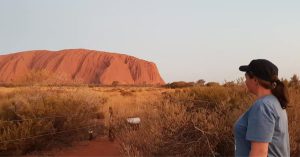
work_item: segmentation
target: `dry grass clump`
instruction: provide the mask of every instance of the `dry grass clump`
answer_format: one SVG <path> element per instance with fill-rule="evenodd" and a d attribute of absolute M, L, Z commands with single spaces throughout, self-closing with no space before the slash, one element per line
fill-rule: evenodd
<path fill-rule="evenodd" d="M 124 121 L 124 116 L 120 118 L 116 118 L 115 126 L 115 130 L 123 148 L 123 153 L 129 156 L 138 156 L 142 155 L 146 156 L 159 155 L 201 156 L 228 155 L 233 155 L 233 142 L 232 128 L 234 122 L 242 112 L 240 109 L 241 106 L 247 107 L 252 99 L 251 97 L 246 97 L 247 94 L 245 88 L 233 89 L 220 86 L 216 87 L 196 87 L 183 89 L 173 90 L 157 96 L 150 99 L 142 105 L 140 105 L 139 116 L 143 120 L 139 130 L 132 130 Z"/>
<path fill-rule="evenodd" d="M 0 104 L 0 155 L 18 155 L 37 150 L 46 149 L 58 144 L 65 144 L 69 143 L 75 139 L 85 138 L 87 135 L 87 130 L 91 128 L 95 124 L 95 120 L 102 106 L 107 100 L 87 90 L 78 90 L 71 92 L 56 90 L 42 90 L 38 88 L 36 89 L 21 89 L 1 97 Z"/>
<path fill-rule="evenodd" d="M 133 91 L 121 90 L 119 91 L 122 96 L 134 96 L 133 92 L 134 93 Z"/>
<path fill-rule="evenodd" d="M 135 112 L 130 110 L 130 115 L 137 114 L 142 120 L 139 130 L 134 129 L 125 122 L 126 112 L 123 112 L 122 116 L 116 116 L 114 124 L 114 128 L 122 147 L 124 155 L 131 156 L 210 156 L 234 156 L 234 148 L 233 125 L 240 115 L 253 103 L 254 99 L 247 91 L 246 87 L 242 86 L 218 86 L 204 87 L 194 87 L 182 89 L 172 90 L 165 92 L 161 95 L 156 95 L 141 104 L 135 104 L 140 109 Z M 299 129 L 296 125 L 299 120 L 298 112 L 300 111 L 299 106 L 300 99 L 299 90 L 291 88 L 289 92 L 291 93 L 291 103 L 294 107 L 288 109 L 289 121 L 289 126 L 291 149 L 291 155 L 296 156 L 299 151 Z M 120 110 L 130 107 L 126 105 L 122 106 L 118 106 Z"/>
<path fill-rule="evenodd" d="M 289 106 L 287 109 L 288 113 L 289 125 L 290 145 L 291 152 L 291 156 L 300 156 L 300 126 L 299 128 L 300 120 L 300 115 L 299 117 L 300 109 L 300 87 L 299 89 L 296 85 L 295 87 L 291 87 L 289 88 L 290 102 Z"/>

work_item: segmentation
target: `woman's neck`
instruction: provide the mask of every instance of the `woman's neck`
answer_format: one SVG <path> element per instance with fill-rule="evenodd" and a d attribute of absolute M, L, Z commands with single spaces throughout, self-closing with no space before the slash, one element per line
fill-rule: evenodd
<path fill-rule="evenodd" d="M 270 89 L 260 88 L 256 91 L 258 92 L 255 94 L 257 97 L 258 98 L 264 97 L 265 96 L 273 94 L 272 93 Z"/>

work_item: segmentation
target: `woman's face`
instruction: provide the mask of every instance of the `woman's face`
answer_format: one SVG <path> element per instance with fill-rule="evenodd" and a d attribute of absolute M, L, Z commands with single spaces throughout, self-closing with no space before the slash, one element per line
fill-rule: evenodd
<path fill-rule="evenodd" d="M 253 78 L 252 76 L 252 78 L 246 73 L 245 75 L 246 79 L 245 83 L 249 91 L 250 92 L 254 94 L 258 93 L 256 92 L 257 90 L 257 81 L 254 76 Z"/>

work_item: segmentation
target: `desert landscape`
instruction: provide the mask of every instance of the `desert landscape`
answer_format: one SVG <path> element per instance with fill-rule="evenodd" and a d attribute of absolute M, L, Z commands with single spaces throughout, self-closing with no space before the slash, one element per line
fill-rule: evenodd
<path fill-rule="evenodd" d="M 49 0 L 45 1 L 33 0 L 0 0 L 0 156 L 42 157 L 47 156 L 55 157 L 144 156 L 213 157 L 246 156 L 283 156 L 300 157 L 300 52 L 300 8 L 300 1 L 268 1 L 254 0 L 250 1 L 224 0 L 215 1 L 193 0 L 150 0 L 146 1 L 136 0 Z"/>
<path fill-rule="evenodd" d="M 73 53 L 68 50 L 55 52 L 41 51 L 24 52 L 8 55 L 0 56 L 0 72 L 1 76 L 0 99 L 0 156 L 10 156 L 14 155 L 35 156 L 47 155 L 54 156 L 84 155 L 89 156 L 96 154 L 89 154 L 96 150 L 97 155 L 107 156 L 234 156 L 233 126 L 238 117 L 250 106 L 254 99 L 249 93 L 242 78 L 222 84 L 201 80 L 194 82 L 187 82 L 181 81 L 166 84 L 160 76 L 155 64 L 132 57 L 117 54 L 105 55 L 101 52 L 75 49 Z M 290 99 L 290 106 L 288 110 L 291 156 L 299 156 L 300 146 L 300 130 L 298 126 L 300 119 L 299 115 L 300 109 L 300 81 L 298 76 L 294 75 L 289 79 L 283 80 L 289 89 Z M 130 121 L 129 118 L 137 118 L 138 122 Z M 97 148 L 108 146 L 102 150 Z"/>

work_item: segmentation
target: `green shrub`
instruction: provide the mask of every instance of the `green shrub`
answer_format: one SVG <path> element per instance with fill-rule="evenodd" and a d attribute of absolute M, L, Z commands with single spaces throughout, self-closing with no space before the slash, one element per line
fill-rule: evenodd
<path fill-rule="evenodd" d="M 193 82 L 189 82 L 180 81 L 176 82 L 173 82 L 169 84 L 166 84 L 165 87 L 170 88 L 181 88 L 190 87 L 194 86 L 195 83 Z"/>

